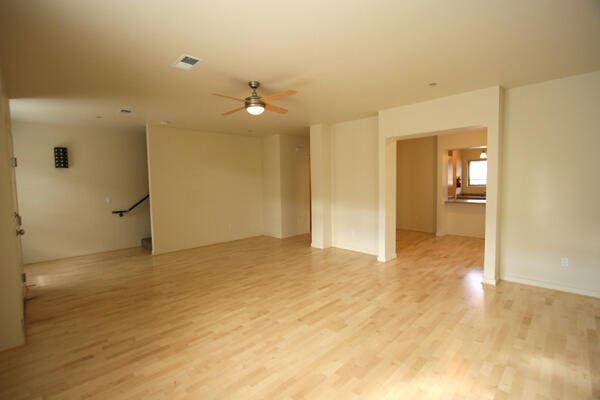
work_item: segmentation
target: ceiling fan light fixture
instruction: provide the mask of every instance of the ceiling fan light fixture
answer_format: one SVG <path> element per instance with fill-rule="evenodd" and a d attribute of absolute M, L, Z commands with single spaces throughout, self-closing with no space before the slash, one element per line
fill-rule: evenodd
<path fill-rule="evenodd" d="M 249 114 L 257 116 L 258 115 L 262 114 L 264 111 L 265 110 L 263 106 L 257 105 L 252 105 L 254 106 L 250 106 L 246 107 L 246 110 Z"/>
<path fill-rule="evenodd" d="M 261 101 L 259 97 L 249 97 L 245 99 L 245 106 L 246 110 L 249 114 L 257 116 L 258 115 L 262 114 L 265 110 L 265 102 Z"/>

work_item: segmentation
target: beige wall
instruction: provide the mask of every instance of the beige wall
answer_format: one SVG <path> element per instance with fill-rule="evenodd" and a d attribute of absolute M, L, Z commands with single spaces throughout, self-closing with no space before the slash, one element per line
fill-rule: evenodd
<path fill-rule="evenodd" d="M 19 239 L 15 234 L 16 227 L 14 213 L 16 211 L 13 168 L 11 167 L 10 160 L 13 154 L 12 147 L 10 119 L 8 101 L 5 94 L 1 73 L 0 75 L 0 351 L 12 347 L 17 346 L 24 343 L 24 338 L 22 321 L 23 313 L 23 297 L 21 279 L 22 267 L 20 257 Z"/>
<path fill-rule="evenodd" d="M 281 207 L 282 211 L 282 237 L 288 237 L 308 233 L 310 228 L 310 201 L 309 182 L 310 178 L 309 173 L 310 154 L 309 136 L 303 136 L 281 135 L 281 155 L 280 159 L 281 163 L 281 193 L 282 203 Z"/>
<path fill-rule="evenodd" d="M 377 141 L 378 124 L 376 116 L 337 124 L 327 125 L 321 124 L 311 126 L 310 144 L 311 150 L 312 216 L 312 247 L 325 248 L 332 246 L 376 255 L 377 249 Z"/>
<path fill-rule="evenodd" d="M 443 212 L 443 218 L 445 218 L 445 223 L 446 229 L 444 234 L 451 235 L 474 237 L 481 238 L 485 238 L 485 204 L 444 203 Z"/>
<path fill-rule="evenodd" d="M 268 236 L 279 238 L 283 238 L 282 227 L 281 176 L 281 135 L 272 135 L 263 138 L 262 146 L 263 152 L 262 158 L 263 174 L 263 220 L 264 234 Z"/>
<path fill-rule="evenodd" d="M 332 246 L 373 254 L 377 254 L 377 138 L 378 126 L 377 117 L 373 117 L 331 125 L 331 214 Z"/>
<path fill-rule="evenodd" d="M 402 140 L 397 141 L 397 202 L 396 206 L 397 228 L 417 231 L 436 232 L 436 215 L 437 165 L 436 159 L 437 155 L 437 140 L 434 136 L 416 139 Z"/>
<path fill-rule="evenodd" d="M 331 184 L 332 176 L 331 172 L 332 166 L 332 157 L 331 130 L 329 125 L 321 124 L 310 126 L 310 160 L 311 182 L 311 247 L 324 249 L 331 246 Z"/>
<path fill-rule="evenodd" d="M 111 214 L 111 210 L 126 209 L 148 193 L 145 134 L 143 129 L 130 129 L 67 127 L 13 123 L 15 150 L 20 164 L 16 170 L 19 205 L 26 233 L 23 237 L 23 255 L 25 263 L 29 263 L 138 246 L 141 239 L 150 235 L 148 202 L 144 203 L 130 214 L 121 218 Z M 55 146 L 68 147 L 69 169 L 54 168 L 53 150 Z"/>
<path fill-rule="evenodd" d="M 259 235 L 263 234 L 262 175 L 262 142 L 260 138 L 204 132 L 153 126 L 148 126 L 147 131 L 148 157 L 154 254 L 162 253 Z"/>
<path fill-rule="evenodd" d="M 437 182 L 438 186 L 437 205 L 437 235 L 453 235 L 477 237 L 481 238 L 485 237 L 485 229 L 486 205 L 480 204 L 461 204 L 447 203 L 448 183 L 448 151 L 451 150 L 482 146 L 486 145 L 487 137 L 485 128 L 441 134 L 438 136 L 437 149 L 438 158 L 441 162 L 437 170 L 438 177 Z M 460 151 L 459 159 L 462 164 L 462 193 L 470 192 L 466 188 L 466 160 L 474 157 L 478 159 L 481 150 Z"/>
<path fill-rule="evenodd" d="M 592 73 L 511 89 L 506 92 L 505 115 L 504 166 L 502 184 L 501 243 L 501 278 L 582 293 L 600 297 L 600 189 L 598 176 L 600 169 L 600 71 Z M 567 268 L 560 267 L 560 257 L 568 257 L 570 262 Z"/>
<path fill-rule="evenodd" d="M 263 205 L 264 235 L 282 238 L 308 233 L 310 228 L 309 157 L 309 136 L 273 135 L 263 138 Z"/>

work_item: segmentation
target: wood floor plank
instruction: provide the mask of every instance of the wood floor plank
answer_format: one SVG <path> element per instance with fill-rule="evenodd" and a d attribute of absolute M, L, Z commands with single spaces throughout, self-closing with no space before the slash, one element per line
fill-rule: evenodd
<path fill-rule="evenodd" d="M 281 240 L 259 237 L 152 257 L 140 248 L 35 264 L 26 267 L 32 299 L 27 303 L 27 345 L 0 353 L 0 399 L 437 399 L 600 399 L 600 299 L 503 282 L 496 287 L 482 286 L 483 241 L 479 239 L 398 231 L 398 258 L 382 265 L 371 256 L 338 249 L 311 250 L 307 236 Z"/>

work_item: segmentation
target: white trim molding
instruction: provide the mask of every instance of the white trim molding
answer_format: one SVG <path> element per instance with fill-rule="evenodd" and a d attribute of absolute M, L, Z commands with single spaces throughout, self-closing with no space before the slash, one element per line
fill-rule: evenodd
<path fill-rule="evenodd" d="M 600 298 L 600 291 L 586 289 L 574 287 L 567 285 L 553 283 L 516 275 L 510 274 L 512 275 L 502 275 L 501 280 L 514 283 L 522 284 L 530 286 L 538 287 L 576 294 L 598 298 Z"/>

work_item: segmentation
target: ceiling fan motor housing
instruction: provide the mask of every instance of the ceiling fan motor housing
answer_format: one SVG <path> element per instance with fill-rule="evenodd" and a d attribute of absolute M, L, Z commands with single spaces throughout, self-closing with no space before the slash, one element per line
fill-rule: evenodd
<path fill-rule="evenodd" d="M 246 98 L 245 99 L 245 107 L 247 108 L 253 106 L 265 107 L 265 103 L 261 100 L 261 96 L 260 96 L 256 93 L 256 89 L 260 86 L 260 82 L 253 80 L 248 82 L 248 83 L 250 87 L 253 91 L 252 95 Z"/>
<path fill-rule="evenodd" d="M 265 107 L 265 103 L 262 101 L 260 97 L 256 96 L 250 96 L 245 99 L 245 107 L 247 108 L 251 106 L 260 106 L 264 108 Z"/>

